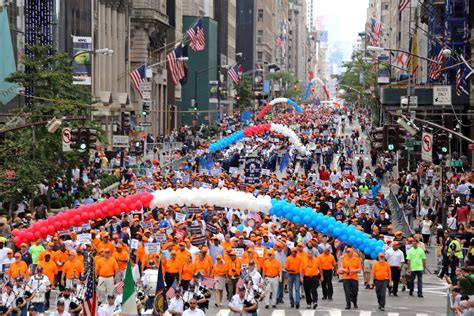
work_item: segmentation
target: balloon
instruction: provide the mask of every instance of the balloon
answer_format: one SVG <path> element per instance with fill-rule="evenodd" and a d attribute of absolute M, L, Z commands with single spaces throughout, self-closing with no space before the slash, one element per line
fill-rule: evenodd
<path fill-rule="evenodd" d="M 33 232 L 29 231 L 26 233 L 26 238 L 30 241 L 32 241 L 34 239 L 34 235 Z"/>
<path fill-rule="evenodd" d="M 17 246 L 21 244 L 23 240 L 23 239 L 18 236 L 15 236 L 13 239 L 14 242 Z"/>
<path fill-rule="evenodd" d="M 238 230 L 242 232 L 244 230 L 244 226 L 241 224 L 240 223 L 237 227 Z"/>
<path fill-rule="evenodd" d="M 76 224 L 80 224 L 81 222 L 81 216 L 77 215 L 75 215 L 74 218 L 74 223 Z"/>
<path fill-rule="evenodd" d="M 56 230 L 60 230 L 62 227 L 62 223 L 61 221 L 57 221 L 53 224 L 55 229 Z"/>
<path fill-rule="evenodd" d="M 301 220 L 300 216 L 296 215 L 293 217 L 293 222 L 295 222 L 297 224 L 301 224 Z"/>
<path fill-rule="evenodd" d="M 54 226 L 53 225 L 49 225 L 51 226 L 48 226 L 48 234 L 50 235 L 54 235 L 56 231 Z"/>
<path fill-rule="evenodd" d="M 17 229 L 15 229 L 11 232 L 12 236 L 16 237 L 19 233 L 19 230 Z"/>
<path fill-rule="evenodd" d="M 337 227 L 337 228 L 334 229 L 333 233 L 335 237 L 336 237 L 340 236 L 342 231 L 341 230 L 341 229 Z"/>
<path fill-rule="evenodd" d="M 40 239 L 41 237 L 41 232 L 38 230 L 33 233 L 35 239 Z"/>

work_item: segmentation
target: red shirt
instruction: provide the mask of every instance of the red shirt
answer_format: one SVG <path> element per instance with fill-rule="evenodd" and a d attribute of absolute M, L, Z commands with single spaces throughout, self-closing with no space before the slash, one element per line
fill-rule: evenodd
<path fill-rule="evenodd" d="M 325 181 L 329 180 L 330 173 L 326 170 L 320 170 L 319 173 L 320 180 Z"/>
<path fill-rule="evenodd" d="M 468 206 L 461 206 L 457 208 L 456 213 L 457 221 L 460 222 L 467 222 L 468 215 L 469 213 Z"/>

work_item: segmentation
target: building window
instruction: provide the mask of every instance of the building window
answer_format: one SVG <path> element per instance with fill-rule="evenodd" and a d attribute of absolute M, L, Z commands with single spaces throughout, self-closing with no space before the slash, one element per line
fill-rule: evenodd
<path fill-rule="evenodd" d="M 258 30 L 257 33 L 257 44 L 262 44 L 263 42 L 263 30 Z"/>
<path fill-rule="evenodd" d="M 263 60 L 263 52 L 259 51 L 258 53 L 257 51 L 257 62 L 262 62 Z"/>
<path fill-rule="evenodd" d="M 263 22 L 263 9 L 258 9 L 258 16 L 257 21 L 259 22 Z"/>

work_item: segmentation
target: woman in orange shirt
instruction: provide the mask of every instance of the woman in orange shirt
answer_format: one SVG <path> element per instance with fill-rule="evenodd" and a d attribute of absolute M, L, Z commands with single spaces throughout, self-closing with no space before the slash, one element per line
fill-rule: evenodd
<path fill-rule="evenodd" d="M 212 268 L 212 277 L 214 278 L 215 282 L 214 286 L 215 292 L 215 306 L 217 307 L 221 306 L 222 302 L 223 294 L 223 290 L 225 286 L 226 280 L 227 266 L 225 262 L 224 261 L 222 256 L 217 256 L 216 259 L 216 263 Z"/>
<path fill-rule="evenodd" d="M 185 258 L 185 261 L 182 265 L 179 277 L 179 283 L 182 288 L 183 291 L 187 291 L 188 287 L 193 275 L 194 267 L 192 261 L 192 257 L 193 256 L 189 255 Z"/>
<path fill-rule="evenodd" d="M 212 266 L 209 262 L 206 257 L 206 253 L 201 251 L 196 259 L 194 263 L 194 272 L 195 274 L 200 273 L 201 275 L 205 277 L 209 277 L 210 276 L 211 266 Z"/>

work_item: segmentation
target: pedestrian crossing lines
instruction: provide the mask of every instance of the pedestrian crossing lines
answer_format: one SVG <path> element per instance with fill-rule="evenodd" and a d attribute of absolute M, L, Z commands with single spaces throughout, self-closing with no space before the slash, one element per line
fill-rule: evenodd
<path fill-rule="evenodd" d="M 376 316 L 380 315 L 395 316 L 429 316 L 425 313 L 407 312 L 400 313 L 396 312 L 383 312 L 377 311 L 355 310 L 327 309 L 323 308 L 319 308 L 315 310 L 299 310 L 297 311 L 293 309 L 289 310 L 279 309 L 271 310 L 259 309 L 257 312 L 258 315 L 267 316 L 334 316 L 340 316 L 344 315 L 357 316 Z M 216 316 L 231 316 L 232 314 L 229 309 L 222 309 L 216 313 Z"/>

